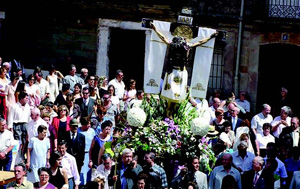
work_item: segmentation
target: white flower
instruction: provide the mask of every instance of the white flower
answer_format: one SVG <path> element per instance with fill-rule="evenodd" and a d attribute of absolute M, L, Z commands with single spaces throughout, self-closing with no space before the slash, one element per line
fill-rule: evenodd
<path fill-rule="evenodd" d="M 143 110 L 143 109 L 136 107 L 132 108 L 131 108 L 127 114 L 127 121 L 130 126 L 141 127 L 143 126 L 146 120 L 146 115 L 144 111 Z"/>
<path fill-rule="evenodd" d="M 207 119 L 200 117 L 194 119 L 190 122 L 191 128 L 191 130 L 194 135 L 203 136 L 207 134 L 209 130 L 209 121 Z"/>

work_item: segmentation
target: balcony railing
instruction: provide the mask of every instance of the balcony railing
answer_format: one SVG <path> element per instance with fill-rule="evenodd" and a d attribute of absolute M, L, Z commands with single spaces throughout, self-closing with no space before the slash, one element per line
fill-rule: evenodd
<path fill-rule="evenodd" d="M 300 0 L 269 0 L 269 8 L 268 15 L 269 17 L 280 18 L 284 18 L 299 19 L 300 17 Z"/>

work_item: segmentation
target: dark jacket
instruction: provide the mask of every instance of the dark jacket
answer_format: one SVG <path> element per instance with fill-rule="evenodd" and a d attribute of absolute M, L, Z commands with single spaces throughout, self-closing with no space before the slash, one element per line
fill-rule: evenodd
<path fill-rule="evenodd" d="M 269 172 L 269 170 L 268 169 L 264 169 L 261 173 L 261 174 L 255 185 L 253 183 L 255 175 L 255 171 L 254 170 L 250 170 L 250 171 L 244 173 L 244 178 L 245 178 L 242 184 L 243 189 L 274 189 L 274 182 L 275 182 L 274 178 L 273 173 Z"/>
<path fill-rule="evenodd" d="M 293 146 L 293 134 L 294 128 L 291 126 L 287 127 L 283 128 L 283 129 L 279 137 L 279 140 L 280 144 L 284 145 L 284 147 L 291 149 Z M 300 147 L 300 139 L 298 142 L 298 147 Z"/>
<path fill-rule="evenodd" d="M 138 163 L 137 166 L 135 169 L 133 169 L 129 167 L 125 170 L 124 175 L 124 176 L 126 179 L 127 185 L 127 189 L 133 189 L 135 185 L 137 182 L 137 177 L 139 173 L 143 170 L 141 166 Z M 114 182 L 112 179 L 113 176 L 115 175 L 118 175 L 118 178 L 116 184 L 116 188 L 121 188 L 121 172 L 122 164 L 120 161 L 117 165 L 117 167 L 116 174 L 115 173 L 115 167 L 116 165 L 113 165 L 111 169 L 111 173 L 108 176 L 108 182 L 109 186 L 114 186 Z"/>
<path fill-rule="evenodd" d="M 92 113 L 94 104 L 95 102 L 95 100 L 91 98 L 89 98 L 88 104 L 89 105 L 85 106 L 83 98 L 79 98 L 75 100 L 75 104 L 78 104 L 80 108 L 81 113 L 81 117 L 91 116 L 89 115 Z"/>
<path fill-rule="evenodd" d="M 85 136 L 82 134 L 78 132 L 77 131 L 77 135 L 73 143 L 70 134 L 70 132 L 68 132 L 67 136 L 66 134 L 67 148 L 67 152 L 75 157 L 78 169 L 78 171 L 81 170 L 82 165 L 83 165 L 85 153 Z"/>

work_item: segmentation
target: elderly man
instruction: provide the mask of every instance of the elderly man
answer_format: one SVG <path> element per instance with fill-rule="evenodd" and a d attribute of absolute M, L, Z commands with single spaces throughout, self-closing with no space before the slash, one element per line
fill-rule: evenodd
<path fill-rule="evenodd" d="M 98 182 L 101 180 L 99 179 L 104 179 L 105 187 L 103 188 L 107 189 L 109 188 L 108 181 L 108 176 L 111 172 L 111 169 L 113 162 L 111 155 L 108 153 L 104 154 L 101 157 L 103 163 L 98 166 L 95 172 L 92 176 L 91 182 L 92 181 Z"/>
<path fill-rule="evenodd" d="M 84 82 L 86 82 L 86 78 L 88 77 L 88 69 L 86 68 L 82 68 L 81 71 L 80 78 L 83 79 Z"/>
<path fill-rule="evenodd" d="M 10 70 L 11 72 L 11 64 L 8 62 L 4 62 L 2 66 L 6 68 L 7 72 L 6 74 L 6 78 L 10 81 L 10 77 L 11 73 Z"/>
<path fill-rule="evenodd" d="M 115 182 L 116 184 L 116 188 L 121 189 L 130 189 L 134 188 L 135 183 L 137 183 L 137 178 L 138 174 L 142 171 L 142 169 L 140 165 L 136 163 L 132 163 L 133 153 L 130 149 L 126 148 L 122 152 L 121 162 L 117 163 L 117 165 L 112 166 L 111 171 L 111 172 L 108 176 L 108 180 L 109 186 L 114 186 Z M 115 166 L 117 166 L 116 171 L 115 173 Z"/>
<path fill-rule="evenodd" d="M 69 75 L 65 76 L 63 80 L 63 84 L 70 84 L 70 90 L 72 94 L 74 90 L 74 85 L 77 83 L 81 83 L 79 84 L 84 85 L 84 83 L 83 79 L 77 76 L 76 73 L 76 66 L 72 64 L 70 66 L 70 70 Z"/>
<path fill-rule="evenodd" d="M 167 177 L 164 169 L 160 166 L 155 163 L 155 154 L 152 152 L 148 152 L 150 153 L 146 153 L 144 157 L 145 166 L 143 168 L 144 172 L 148 174 L 149 175 L 150 185 L 155 188 L 162 188 L 167 189 L 168 187 Z"/>
<path fill-rule="evenodd" d="M 67 152 L 73 156 L 75 157 L 77 165 L 78 171 L 80 174 L 81 170 L 82 165 L 83 167 L 84 162 L 85 150 L 84 152 L 85 146 L 85 137 L 83 134 L 79 133 L 78 132 L 78 128 L 79 124 L 77 120 L 75 118 L 70 121 L 70 129 L 69 134 L 66 135 L 67 146 L 68 146 Z"/>
<path fill-rule="evenodd" d="M 299 132 L 299 118 L 297 117 L 292 117 L 291 122 L 291 126 L 283 128 L 283 129 L 279 137 L 279 139 L 280 143 L 284 145 L 285 148 L 290 150 L 294 147 L 300 147 Z"/>
<path fill-rule="evenodd" d="M 13 143 L 14 140 L 12 132 L 6 129 L 7 126 L 6 121 L 5 119 L 1 118 L 0 119 L 0 172 L 1 170 L 6 171 L 10 171 L 12 159 L 12 155 Z"/>
<path fill-rule="evenodd" d="M 47 136 L 51 136 L 50 135 L 48 128 L 48 124 L 40 117 L 40 110 L 36 107 L 31 110 L 31 119 L 28 123 L 27 128 L 28 140 L 26 141 L 30 141 L 31 138 L 34 137 L 38 136 L 38 132 L 37 130 L 40 125 L 43 125 L 47 127 Z"/>
<path fill-rule="evenodd" d="M 279 138 L 279 136 L 281 133 L 283 128 L 287 127 L 291 125 L 291 119 L 290 115 L 292 112 L 291 108 L 287 106 L 283 106 L 281 109 L 281 111 L 280 115 L 274 118 L 274 119 L 271 123 L 272 126 L 273 136 L 276 137 L 275 140 Z"/>
<path fill-rule="evenodd" d="M 8 183 L 6 187 L 8 189 L 14 188 L 15 189 L 33 189 L 33 183 L 29 182 L 25 177 L 26 177 L 26 169 L 25 164 L 21 163 L 14 165 L 14 169 L 15 179 L 17 180 Z"/>
<path fill-rule="evenodd" d="M 256 156 L 253 160 L 252 164 L 253 168 L 253 169 L 248 172 L 247 175 L 247 180 L 243 186 L 243 189 L 274 189 L 274 178 L 273 173 L 277 166 L 277 161 L 273 159 L 268 159 L 266 164 L 261 156 Z"/>
<path fill-rule="evenodd" d="M 233 163 L 237 170 L 241 172 L 242 186 L 244 186 L 247 182 L 247 175 L 245 174 L 244 173 L 251 170 L 252 168 L 252 162 L 255 157 L 255 155 L 251 152 L 247 151 L 248 145 L 248 143 L 244 141 L 241 141 L 238 146 L 238 150 L 233 152 L 232 155 L 233 159 Z"/>
<path fill-rule="evenodd" d="M 254 116 L 253 117 L 251 120 L 251 128 L 255 134 L 259 133 L 263 135 L 263 124 L 266 123 L 271 123 L 273 120 L 273 116 L 269 113 L 271 113 L 271 106 L 267 104 L 263 104 L 262 107 L 262 111 Z"/>
<path fill-rule="evenodd" d="M 219 189 L 221 188 L 222 180 L 226 175 L 232 175 L 237 183 L 238 189 L 241 189 L 242 187 L 241 180 L 241 176 L 239 171 L 233 167 L 232 166 L 232 161 L 233 159 L 230 153 L 225 153 L 222 158 L 222 163 L 223 165 L 218 166 L 214 168 L 209 177 L 209 189 Z"/>

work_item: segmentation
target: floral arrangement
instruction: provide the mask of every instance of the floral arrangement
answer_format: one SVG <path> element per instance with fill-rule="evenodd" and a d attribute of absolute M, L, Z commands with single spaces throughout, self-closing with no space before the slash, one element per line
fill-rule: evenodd
<path fill-rule="evenodd" d="M 209 130 L 209 124 L 208 120 L 201 117 L 198 117 L 192 120 L 190 126 L 191 124 L 191 130 L 194 135 L 203 136 L 207 134 Z"/>
<path fill-rule="evenodd" d="M 201 165 L 204 165 L 201 168 L 202 171 L 204 172 L 208 171 L 210 173 L 212 170 L 211 165 L 213 165 L 217 162 L 216 161 L 215 155 L 211 148 L 210 144 L 208 142 L 208 138 L 204 137 L 202 137 L 201 141 L 198 146 L 202 155 L 201 154 L 200 159 Z"/>
<path fill-rule="evenodd" d="M 138 107 L 133 107 L 135 108 L 132 108 L 128 111 L 127 116 L 127 121 L 130 126 L 141 127 L 145 124 L 146 119 L 146 115 L 144 111 L 144 110 Z"/>
<path fill-rule="evenodd" d="M 201 157 L 200 159 L 204 165 L 205 170 L 209 172 L 211 171 L 211 163 L 216 161 L 215 157 L 212 150 L 204 139 L 209 129 L 209 125 L 208 120 L 203 117 L 204 113 L 203 109 L 199 111 L 190 104 L 188 98 L 184 102 L 178 103 L 174 113 L 172 119 L 166 117 L 167 102 L 163 99 L 158 99 L 151 96 L 150 100 L 144 99 L 140 107 L 141 108 L 135 107 L 130 109 L 124 117 L 126 116 L 125 122 L 117 124 L 124 126 L 124 132 L 123 136 L 119 141 L 121 147 L 119 150 L 126 148 L 130 148 L 136 151 L 154 151 L 158 157 L 166 157 L 175 155 L 180 158 L 187 159 L 196 155 Z"/>

